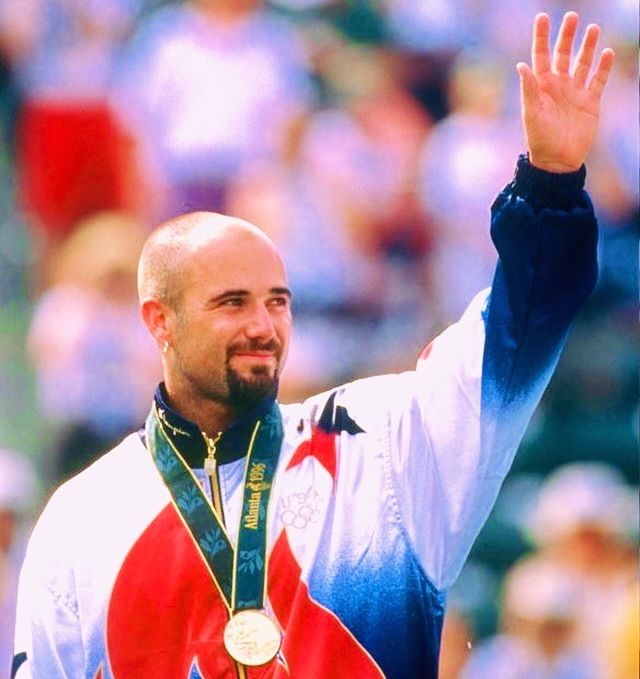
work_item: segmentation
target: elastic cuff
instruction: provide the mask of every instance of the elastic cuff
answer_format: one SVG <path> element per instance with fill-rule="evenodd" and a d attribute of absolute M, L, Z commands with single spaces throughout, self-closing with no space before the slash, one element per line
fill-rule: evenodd
<path fill-rule="evenodd" d="M 527 201 L 537 210 L 545 208 L 568 210 L 577 205 L 580 200 L 584 187 L 586 176 L 586 168 L 584 164 L 577 171 L 568 173 L 554 173 L 537 168 L 530 163 L 526 154 L 521 154 L 518 159 L 514 179 L 512 183 L 513 193 Z"/>

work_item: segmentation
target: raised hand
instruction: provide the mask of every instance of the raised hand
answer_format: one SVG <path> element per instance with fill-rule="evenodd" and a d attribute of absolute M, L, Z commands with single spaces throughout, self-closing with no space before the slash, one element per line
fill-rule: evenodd
<path fill-rule="evenodd" d="M 568 12 L 564 16 L 551 58 L 549 45 L 550 19 L 546 14 L 537 14 L 534 24 L 532 51 L 532 68 L 522 62 L 517 64 L 521 85 L 521 108 L 530 162 L 539 168 L 554 172 L 570 172 L 579 169 L 591 148 L 597 129 L 601 96 L 614 62 L 614 51 L 607 48 L 601 52 L 593 76 L 589 76 L 594 60 L 600 27 L 591 23 L 586 29 L 573 69 L 571 69 L 571 56 L 579 19 L 577 12 Z"/>

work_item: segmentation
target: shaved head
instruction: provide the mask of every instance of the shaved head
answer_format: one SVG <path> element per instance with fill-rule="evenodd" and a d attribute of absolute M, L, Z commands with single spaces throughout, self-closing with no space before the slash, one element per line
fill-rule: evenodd
<path fill-rule="evenodd" d="M 214 241 L 237 237 L 254 237 L 268 243 L 275 251 L 275 247 L 263 231 L 254 225 L 241 219 L 217 213 L 200 211 L 179 216 L 161 224 L 148 238 L 143 248 L 138 265 L 138 292 L 140 303 L 151 298 L 157 299 L 175 310 L 179 307 L 183 289 L 181 284 L 192 253 L 201 247 Z"/>

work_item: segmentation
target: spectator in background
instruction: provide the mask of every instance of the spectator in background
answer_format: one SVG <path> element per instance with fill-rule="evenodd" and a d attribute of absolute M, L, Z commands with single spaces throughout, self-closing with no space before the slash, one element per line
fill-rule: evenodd
<path fill-rule="evenodd" d="M 637 606 L 637 555 L 635 549 L 638 533 L 637 496 L 616 469 L 604 463 L 573 463 L 559 468 L 546 479 L 523 523 L 538 551 L 518 561 L 508 572 L 504 582 L 499 635 L 482 641 L 474 650 L 461 675 L 461 679 L 475 679 L 488 676 L 500 679 L 634 679 L 637 675 L 637 653 L 634 658 L 636 674 L 629 674 L 629 661 L 638 645 Z M 629 613 L 630 604 L 634 609 L 635 620 Z"/>
<path fill-rule="evenodd" d="M 52 264 L 52 286 L 37 303 L 28 338 L 29 350 L 35 367 L 41 413 L 58 431 L 52 456 L 54 480 L 68 477 L 93 460 L 129 428 L 138 426 L 144 421 L 147 395 L 158 377 L 159 363 L 152 344 L 138 317 L 136 291 L 136 275 L 137 259 L 146 234 L 137 222 L 118 213 L 100 213 L 81 223 L 61 248 Z"/>
<path fill-rule="evenodd" d="M 578 597 L 579 593 L 569 574 L 550 560 L 538 555 L 521 560 L 509 572 L 504 582 L 500 630 L 499 634 L 482 642 L 473 650 L 460 675 L 460 679 L 479 679 L 489 677 L 496 679 L 604 679 L 592 652 L 578 646 L 576 633 L 579 622 Z"/>
<path fill-rule="evenodd" d="M 36 249 L 45 260 L 70 232 L 78 221 L 98 210 L 117 209 L 126 207 L 128 185 L 126 144 L 107 100 L 107 94 L 119 49 L 137 14 L 139 0 L 0 0 L 0 47 L 9 61 L 20 95 L 21 104 L 17 122 L 17 186 L 19 202 L 31 227 Z M 40 282 L 45 284 L 47 275 L 45 269 Z"/>
<path fill-rule="evenodd" d="M 18 576 L 26 545 L 26 525 L 37 504 L 36 481 L 34 471 L 24 457 L 15 450 L 0 447 L 0 677 L 7 676 L 13 655 L 13 642 Z"/>
<path fill-rule="evenodd" d="M 291 28 L 264 9 L 261 0 L 191 0 L 155 11 L 143 21 L 121 69 L 121 77 L 115 89 L 114 99 L 124 122 L 136 141 L 141 180 L 146 182 L 144 195 L 153 222 L 186 211 L 200 209 L 225 210 L 228 183 L 246 160 L 268 157 L 292 113 L 308 100 L 310 91 L 304 66 L 305 57 Z"/>
<path fill-rule="evenodd" d="M 584 650 L 601 646 L 601 631 L 607 620 L 637 578 L 637 555 L 635 547 L 638 535 L 637 496 L 618 471 L 604 463 L 573 463 L 560 468 L 550 475 L 543 486 L 531 516 L 529 526 L 534 542 L 540 551 L 566 573 L 578 590 L 576 636 Z"/>

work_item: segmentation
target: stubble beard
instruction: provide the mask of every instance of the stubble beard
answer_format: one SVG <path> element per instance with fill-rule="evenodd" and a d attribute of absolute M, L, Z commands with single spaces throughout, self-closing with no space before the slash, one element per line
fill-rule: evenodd
<path fill-rule="evenodd" d="M 180 371 L 186 384 L 190 385 L 188 390 L 200 399 L 216 402 L 224 406 L 229 407 L 238 415 L 250 410 L 268 396 L 276 396 L 280 365 L 280 354 L 276 355 L 278 359 L 273 374 L 268 366 L 253 366 L 249 375 L 244 376 L 231 366 L 230 362 L 234 353 L 230 351 L 220 372 L 215 376 L 211 373 L 206 377 L 185 369 L 185 365 L 178 357 L 178 363 L 183 367 Z"/>

